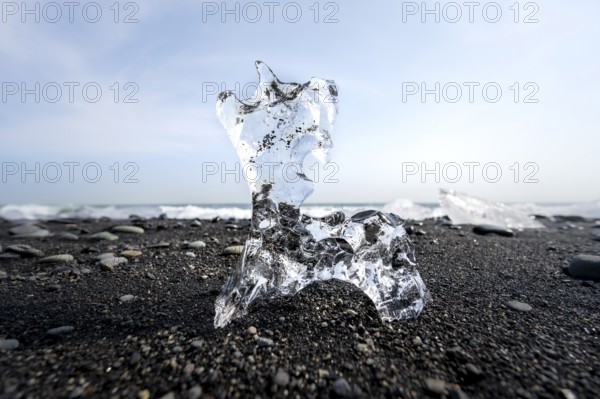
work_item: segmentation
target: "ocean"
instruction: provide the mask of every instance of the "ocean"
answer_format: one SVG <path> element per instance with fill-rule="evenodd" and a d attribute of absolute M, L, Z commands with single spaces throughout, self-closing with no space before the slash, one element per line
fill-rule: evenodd
<path fill-rule="evenodd" d="M 132 215 L 148 218 L 158 217 L 164 214 L 169 218 L 178 219 L 212 219 L 218 217 L 225 219 L 248 219 L 251 215 L 251 209 L 250 204 L 215 204 L 119 205 L 51 205 L 29 204 L 24 205 L 9 204 L 0 206 L 0 217 L 9 220 L 33 220 L 97 218 L 106 217 L 113 219 L 127 219 Z M 331 204 L 307 204 L 302 206 L 302 212 L 314 217 L 322 217 L 336 210 L 340 210 L 349 215 L 368 209 L 373 209 L 396 213 L 404 219 L 419 220 L 446 215 L 447 213 L 439 203 L 415 203 L 408 199 L 399 199 L 389 203 Z M 600 201 L 579 203 L 545 204 L 521 203 L 509 204 L 513 208 L 529 215 L 543 215 L 549 217 L 560 215 L 580 216 L 593 219 L 600 218 Z"/>

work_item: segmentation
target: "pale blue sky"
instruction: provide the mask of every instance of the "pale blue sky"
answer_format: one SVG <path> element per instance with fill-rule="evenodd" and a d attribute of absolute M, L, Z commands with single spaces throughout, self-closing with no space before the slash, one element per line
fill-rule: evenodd
<path fill-rule="evenodd" d="M 0 101 L 0 203 L 80 204 L 199 203 L 248 203 L 248 186 L 229 175 L 224 183 L 217 175 L 202 179 L 202 163 L 225 163 L 232 168 L 238 158 L 214 113 L 216 96 L 205 89 L 219 85 L 234 90 L 257 81 L 253 62 L 260 58 L 284 81 L 306 82 L 313 76 L 336 80 L 340 89 L 339 113 L 333 134 L 334 146 L 331 159 L 337 164 L 336 183 L 323 183 L 326 172 L 323 168 L 311 202 L 386 202 L 402 196 L 420 202 L 436 202 L 438 187 L 451 188 L 493 200 L 550 202 L 587 201 L 600 198 L 598 175 L 600 168 L 599 88 L 600 2 L 590 0 L 573 3 L 558 1 L 520 2 L 519 23 L 515 23 L 514 1 L 498 1 L 503 16 L 494 24 L 495 8 L 481 3 L 469 23 L 469 9 L 462 5 L 462 17 L 456 24 L 445 21 L 456 16 L 456 9 L 440 1 L 440 24 L 433 15 L 402 15 L 417 3 L 382 1 L 319 1 L 275 2 L 272 24 L 266 2 L 239 2 L 238 15 L 221 13 L 221 2 L 148 1 L 120 2 L 119 23 L 115 23 L 114 1 L 98 2 L 103 16 L 94 24 L 96 8 L 81 1 L 69 22 L 69 8 L 62 6 L 62 16 L 55 24 L 56 7 L 40 2 L 40 23 L 21 9 L 21 2 L 3 2 L 0 29 L 0 78 L 3 92 Z M 419 94 L 408 96 L 407 90 L 424 84 L 431 90 L 440 82 L 440 103 L 430 93 L 422 103 Z M 103 90 L 99 102 L 89 103 L 83 96 L 82 87 L 91 81 Z M 407 174 L 416 167 L 434 169 L 437 161 L 441 170 L 439 184 L 433 175 Z M 124 184 L 126 163 L 137 164 L 136 183 Z M 495 96 L 494 86 L 503 89 L 497 103 L 487 102 L 481 88 L 490 82 L 489 99 Z M 40 103 L 35 103 L 35 94 L 27 94 L 22 102 L 22 83 L 35 92 L 35 82 L 40 82 Z M 35 183 L 35 174 L 23 174 L 22 165 L 35 170 L 36 161 L 40 164 L 40 183 Z M 456 103 L 447 102 L 456 94 L 452 81 L 462 88 L 462 98 Z M 479 163 L 470 182 L 466 162 Z M 66 162 L 78 162 L 70 183 Z M 466 82 L 477 82 L 472 104 Z M 54 104 L 55 84 L 62 86 L 62 98 Z M 102 178 L 94 184 L 94 163 L 102 170 Z M 66 82 L 76 82 L 72 104 Z M 124 96 L 137 90 L 133 103 L 123 103 Z M 457 165 L 461 165 L 462 179 L 453 184 Z M 523 183 L 530 171 L 539 183 Z M 498 167 L 503 177 L 496 183 L 491 183 Z M 54 184 L 56 167 L 61 166 L 62 177 Z M 252 23 L 258 8 L 263 14 L 259 22 Z M 122 23 L 130 13 L 137 23 Z M 94 98 L 94 87 L 89 87 L 87 100 Z M 121 171 L 115 184 L 115 162 Z M 528 93 L 537 103 L 523 102 Z M 84 179 L 82 167 L 92 165 Z M 518 86 L 520 97 L 517 103 L 513 99 Z M 303 12 L 293 24 L 297 8 Z M 235 2 L 228 2 L 228 9 L 235 10 Z M 528 16 L 538 23 L 523 23 Z M 118 85 L 119 102 L 113 100 Z M 483 165 L 492 165 L 484 176 Z M 432 10 L 437 2 L 426 2 Z M 26 2 L 32 10 L 36 2 Z"/>

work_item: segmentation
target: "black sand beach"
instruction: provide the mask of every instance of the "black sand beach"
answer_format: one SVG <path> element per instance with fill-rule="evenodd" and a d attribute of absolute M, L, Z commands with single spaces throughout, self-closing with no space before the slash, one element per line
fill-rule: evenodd
<path fill-rule="evenodd" d="M 243 244 L 248 231 L 249 221 L 200 222 L 155 219 L 122 221 L 100 220 L 74 220 L 69 223 L 46 222 L 39 225 L 55 235 L 41 238 L 16 238 L 8 233 L 14 225 L 0 219 L 0 346 L 0 394 L 0 398 L 146 398 L 305 397 L 409 398 L 418 397 L 485 398 L 600 398 L 600 283 L 576 279 L 561 270 L 578 254 L 600 255 L 600 242 L 591 238 L 599 230 L 592 221 L 574 219 L 542 220 L 547 229 L 517 232 L 514 237 L 475 234 L 469 225 L 457 230 L 431 220 L 415 226 L 412 236 L 420 271 L 432 297 L 418 320 L 382 323 L 367 297 L 350 285 L 334 281 L 312 285 L 294 297 L 256 304 L 249 315 L 219 330 L 213 329 L 214 300 L 240 256 L 223 254 L 225 247 Z M 142 226 L 144 234 L 120 233 L 117 241 L 91 241 L 89 236 L 121 225 Z M 112 267 L 98 264 L 98 255 L 111 252 L 118 256 L 125 250 L 130 261 Z M 72 256 L 41 264 L 34 250 L 13 247 L 22 243 L 44 252 L 43 257 L 64 254 Z M 206 248 L 185 249 L 185 242 L 205 241 Z M 162 241 L 171 245 L 160 248 L 150 248 Z"/>

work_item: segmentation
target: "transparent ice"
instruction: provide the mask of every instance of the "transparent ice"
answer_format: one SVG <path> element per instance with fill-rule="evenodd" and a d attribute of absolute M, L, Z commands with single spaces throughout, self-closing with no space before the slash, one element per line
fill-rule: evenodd
<path fill-rule="evenodd" d="M 544 228 L 544 225 L 534 219 L 528 214 L 520 210 L 505 204 L 470 196 L 466 194 L 456 192 L 451 190 L 447 191 L 442 189 L 439 196 L 440 203 L 446 215 L 448 215 L 452 222 L 456 224 L 491 224 L 504 227 L 521 229 L 526 228 Z"/>
<path fill-rule="evenodd" d="M 364 211 L 347 218 L 340 210 L 321 218 L 314 218 L 301 214 L 300 205 L 312 193 L 314 184 L 303 172 L 302 165 L 306 156 L 311 154 L 321 160 L 327 160 L 327 150 L 332 147 L 331 132 L 337 112 L 337 87 L 333 81 L 313 78 L 308 83 L 282 83 L 264 63 L 257 61 L 256 66 L 260 78 L 254 103 L 243 103 L 228 91 L 219 94 L 216 113 L 227 131 L 243 165 L 255 171 L 247 178 L 252 196 L 252 211 L 251 230 L 246 242 L 241 260 L 234 273 L 225 284 L 215 304 L 215 327 L 223 327 L 233 319 L 247 314 L 250 305 L 258 298 L 272 298 L 294 294 L 313 282 L 336 279 L 354 284 L 371 299 L 383 320 L 393 320 L 417 317 L 425 305 L 426 288 L 416 268 L 413 248 L 398 216 L 377 211 Z"/>

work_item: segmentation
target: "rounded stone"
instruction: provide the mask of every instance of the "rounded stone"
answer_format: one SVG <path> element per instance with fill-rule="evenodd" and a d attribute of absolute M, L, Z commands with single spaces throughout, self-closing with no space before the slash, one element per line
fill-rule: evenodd
<path fill-rule="evenodd" d="M 67 334 L 73 331 L 75 327 L 71 326 L 63 326 L 55 328 L 54 328 L 47 331 L 47 334 L 55 336 L 60 335 Z"/>
<path fill-rule="evenodd" d="M 289 374 L 285 371 L 281 369 L 279 369 L 273 379 L 274 384 L 279 385 L 277 386 L 283 387 L 287 386 L 290 380 L 290 378 Z"/>
<path fill-rule="evenodd" d="M 141 251 L 131 250 L 125 250 L 120 253 L 121 256 L 126 258 L 129 259 L 133 259 L 142 256 L 142 252 Z"/>
<path fill-rule="evenodd" d="M 77 235 L 70 233 L 66 232 L 62 232 L 57 234 L 56 233 L 56 237 L 64 240 L 71 241 L 75 241 L 79 240 L 79 237 Z"/>
<path fill-rule="evenodd" d="M 145 232 L 143 228 L 135 226 L 124 225 L 122 226 L 116 226 L 112 228 L 112 231 L 121 233 L 130 234 L 144 234 Z"/>
<path fill-rule="evenodd" d="M 570 275 L 577 278 L 593 280 L 600 280 L 600 256 L 582 254 L 574 257 L 571 261 L 568 267 L 568 271 Z"/>
<path fill-rule="evenodd" d="M 447 395 L 446 384 L 443 380 L 441 380 L 433 378 L 427 378 L 425 381 L 425 387 L 428 391 L 437 395 Z"/>
<path fill-rule="evenodd" d="M 38 263 L 45 264 L 69 263 L 70 263 L 74 261 L 74 257 L 72 255 L 68 254 L 59 254 L 61 255 L 56 255 L 47 257 L 39 260 Z"/>
<path fill-rule="evenodd" d="M 532 310 L 532 307 L 528 304 L 521 302 L 513 300 L 509 301 L 505 304 L 510 308 L 519 311 L 528 312 Z"/>
<path fill-rule="evenodd" d="M 5 248 L 5 251 L 17 254 L 26 257 L 43 257 L 45 253 L 28 245 L 20 244 L 16 245 L 12 245 Z"/>
<path fill-rule="evenodd" d="M 223 254 L 228 255 L 239 255 L 243 254 L 244 248 L 244 246 L 240 245 L 236 245 L 234 246 L 230 246 L 224 249 Z"/>
<path fill-rule="evenodd" d="M 194 242 L 188 243 L 183 246 L 187 249 L 202 249 L 206 247 L 206 244 L 202 241 L 196 241 Z"/>
<path fill-rule="evenodd" d="M 92 235 L 88 238 L 91 240 L 100 241 L 115 241 L 119 239 L 119 237 L 115 235 L 108 232 L 101 232 Z"/>
<path fill-rule="evenodd" d="M 118 257 L 112 256 L 113 257 L 108 257 L 103 259 L 99 262 L 102 267 L 107 270 L 111 270 L 115 268 L 114 267 L 128 262 L 127 258 L 122 257 Z"/>
<path fill-rule="evenodd" d="M 351 397 L 352 395 L 352 389 L 349 383 L 343 378 L 339 378 L 333 383 L 332 388 L 333 393 L 339 397 L 344 398 Z"/>
<path fill-rule="evenodd" d="M 482 224 L 473 227 L 473 232 L 477 234 L 482 235 L 494 234 L 506 237 L 512 237 L 516 234 L 512 230 L 501 226 L 486 224 Z"/>
<path fill-rule="evenodd" d="M 129 295 L 124 295 L 119 298 L 119 301 L 123 303 L 131 301 L 136 297 L 133 295 L 127 294 Z"/>
<path fill-rule="evenodd" d="M 272 339 L 260 337 L 259 339 L 258 337 L 257 343 L 258 347 L 265 347 L 272 346 L 274 343 Z"/>
<path fill-rule="evenodd" d="M 200 349 L 204 346 L 204 341 L 202 340 L 195 340 L 191 342 L 191 345 L 193 348 Z"/>
<path fill-rule="evenodd" d="M 0 339 L 0 350 L 13 350 L 19 347 L 19 341 L 15 339 Z"/>
<path fill-rule="evenodd" d="M 44 230 L 44 229 L 34 224 L 29 223 L 31 224 L 25 224 L 13 227 L 8 232 L 12 235 L 24 237 L 27 236 L 33 236 L 37 234 L 42 230 Z"/>

